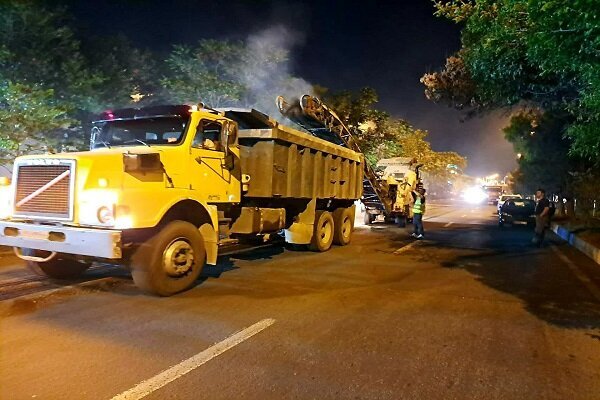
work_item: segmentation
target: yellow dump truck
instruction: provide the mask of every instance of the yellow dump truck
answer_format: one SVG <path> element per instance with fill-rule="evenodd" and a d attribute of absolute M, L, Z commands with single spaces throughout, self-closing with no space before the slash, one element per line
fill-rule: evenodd
<path fill-rule="evenodd" d="M 361 198 L 364 162 L 362 154 L 283 125 L 255 110 L 216 110 L 191 106 L 165 106 L 107 112 L 92 126 L 91 151 L 19 157 L 15 160 L 7 215 L 0 220 L 0 245 L 13 246 L 17 254 L 33 268 L 51 277 L 65 279 L 79 275 L 95 260 L 129 265 L 136 286 L 150 293 L 167 296 L 190 288 L 197 279 L 205 263 L 215 264 L 219 254 L 226 250 L 263 243 L 275 234 L 284 234 L 287 243 L 306 245 L 313 251 L 327 251 L 333 244 L 344 245 L 350 243 L 355 215 L 354 200 Z"/>

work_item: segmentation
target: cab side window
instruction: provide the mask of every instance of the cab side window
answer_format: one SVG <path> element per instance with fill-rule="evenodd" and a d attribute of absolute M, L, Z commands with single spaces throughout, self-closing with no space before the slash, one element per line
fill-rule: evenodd
<path fill-rule="evenodd" d="M 201 120 L 197 127 L 195 136 L 193 141 L 192 146 L 206 149 L 211 150 L 222 150 L 222 145 L 220 142 L 222 126 L 220 123 L 214 121 L 206 120 Z"/>

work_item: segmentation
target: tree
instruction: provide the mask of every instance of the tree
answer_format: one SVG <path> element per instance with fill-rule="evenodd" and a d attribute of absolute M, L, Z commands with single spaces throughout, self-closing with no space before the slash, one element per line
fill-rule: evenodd
<path fill-rule="evenodd" d="M 462 50 L 448 60 L 445 70 L 422 77 L 429 98 L 435 101 L 444 101 L 454 105 L 465 103 L 455 101 L 457 92 L 471 100 L 470 104 L 477 111 L 522 105 L 540 107 L 546 111 L 561 114 L 567 111 L 570 116 L 566 134 L 571 140 L 571 153 L 595 163 L 600 157 L 600 136 L 595 134 L 600 126 L 600 63 L 598 56 L 600 45 L 600 8 L 596 0 L 575 0 L 567 2 L 556 0 L 454 0 L 450 1 L 435 1 L 436 14 L 464 24 L 461 34 L 462 40 Z M 468 88 L 463 91 L 447 89 Z M 458 69 L 461 73 L 454 73 Z"/>
<path fill-rule="evenodd" d="M 91 69 L 80 51 L 80 43 L 73 30 L 69 28 L 67 13 L 62 9 L 51 10 L 32 0 L 3 2 L 0 6 L 0 100 L 2 110 L 0 120 L 2 140 L 2 162 L 27 150 L 38 150 L 49 146 L 59 149 L 65 145 L 82 144 L 84 135 L 74 117 L 83 110 L 97 110 L 101 104 L 97 95 L 96 87 L 103 82 L 102 77 Z"/>
<path fill-rule="evenodd" d="M 87 125 L 94 114 L 106 108 L 126 106 L 132 103 L 131 95 L 137 92 L 147 94 L 156 92 L 160 82 L 154 77 L 158 63 L 152 54 L 133 48 L 125 37 L 106 37 L 82 41 L 71 27 L 68 14 L 64 8 L 50 8 L 35 0 L 4 2 L 0 3 L 0 82 L 4 82 L 0 97 L 5 111 L 10 110 L 14 115 L 4 115 L 11 123 L 2 123 L 5 157 L 10 157 L 11 152 L 6 153 L 7 148 L 15 150 L 15 144 L 29 135 L 29 145 L 34 142 L 36 147 L 50 146 L 59 150 L 63 148 L 83 148 L 87 140 Z M 47 124 L 36 120 L 44 115 L 47 119 Z M 10 124 L 14 121 L 23 121 L 15 126 Z"/>
<path fill-rule="evenodd" d="M 600 175 L 600 61 L 598 55 L 600 48 L 600 7 L 596 0 L 454 0 L 446 1 L 434 0 L 435 14 L 452 20 L 463 25 L 461 33 L 462 47 L 458 53 L 449 58 L 443 70 L 423 75 L 421 81 L 430 100 L 445 103 L 466 111 L 468 116 L 494 109 L 517 110 L 505 131 L 506 137 L 522 155 L 514 178 L 521 187 L 531 190 L 534 182 L 556 190 L 567 190 L 570 181 L 574 191 L 578 192 L 578 182 L 593 182 L 592 177 Z M 532 138 L 527 136 L 531 129 L 527 124 L 539 119 L 541 123 Z M 600 190 L 598 182 L 596 191 Z"/>
<path fill-rule="evenodd" d="M 80 51 L 80 41 L 76 38 L 75 33 L 69 26 L 66 12 L 62 9 L 51 10 L 32 0 L 1 2 L 0 7 L 0 78 L 4 80 L 53 89 L 57 101 L 69 103 L 83 109 L 98 109 L 95 93 L 96 86 L 102 82 L 102 77 L 92 71 Z"/>
<path fill-rule="evenodd" d="M 82 47 L 82 51 L 90 66 L 102 80 L 96 85 L 94 94 L 100 107 L 88 111 L 95 112 L 102 109 L 123 107 L 130 106 L 134 103 L 146 104 L 165 100 L 161 96 L 162 87 L 159 77 L 165 73 L 164 63 L 152 52 L 135 48 L 124 35 L 105 37 L 95 37 L 86 41 Z"/>
<path fill-rule="evenodd" d="M 428 134 L 427 132 L 413 127 L 405 120 L 392 118 L 389 114 L 378 110 L 373 107 L 378 100 L 377 93 L 371 88 L 363 88 L 357 95 L 350 92 L 343 92 L 335 94 L 330 94 L 322 88 L 318 89 L 326 103 L 332 107 L 338 115 L 355 133 L 355 137 L 367 160 L 372 166 L 376 165 L 378 160 L 396 157 L 403 157 L 416 158 L 423 165 L 423 171 L 427 172 L 430 182 L 446 182 L 453 177 L 448 165 L 455 165 L 462 169 L 466 167 L 466 159 L 455 152 L 437 152 L 431 149 L 430 143 L 425 140 Z"/>
<path fill-rule="evenodd" d="M 0 86 L 0 165 L 11 162 L 17 156 L 34 151 L 46 150 L 49 143 L 57 144 L 59 137 L 55 137 L 52 141 L 45 133 L 67 128 L 75 123 L 68 115 L 68 109 L 54 102 L 54 94 L 52 89 L 42 89 L 38 87 L 21 84 L 14 84 L 9 82 Z"/>
<path fill-rule="evenodd" d="M 355 133 L 355 139 L 371 165 L 375 165 L 379 159 L 394 157 L 400 155 L 400 139 L 410 128 L 407 122 L 400 120 L 392 120 L 388 113 L 377 110 L 372 106 L 379 101 L 375 89 L 365 87 L 356 94 L 349 91 L 344 91 L 337 93 L 331 93 L 320 88 L 322 98 L 338 115 L 343 122 Z"/>
<path fill-rule="evenodd" d="M 504 128 L 505 137 L 511 142 L 519 155 L 518 162 L 520 172 L 515 178 L 516 189 L 520 192 L 532 193 L 539 187 L 544 187 L 549 194 L 565 193 L 569 191 L 570 171 L 574 170 L 573 160 L 568 157 L 569 140 L 564 137 L 565 125 L 565 120 L 551 113 L 545 113 L 539 109 L 523 109 L 512 116 L 509 125 Z"/>
<path fill-rule="evenodd" d="M 240 65 L 244 48 L 241 43 L 225 41 L 209 40 L 201 40 L 196 47 L 181 45 L 176 45 L 166 61 L 169 71 L 169 75 L 161 80 L 165 90 L 163 96 L 172 102 L 181 103 L 202 101 L 213 107 L 219 107 L 236 105 L 241 101 L 246 89 L 241 83 L 238 67 Z"/>
<path fill-rule="evenodd" d="M 289 97 L 311 92 L 311 86 L 301 79 L 292 75 L 289 66 L 289 49 L 285 41 L 277 40 L 275 36 L 288 34 L 284 29 L 267 30 L 244 41 L 235 41 L 207 39 L 200 40 L 196 46 L 175 45 L 166 62 L 167 68 L 165 76 L 161 81 L 164 88 L 163 97 L 173 102 L 185 103 L 201 101 L 212 107 L 234 106 L 255 108 L 275 117 L 278 112 L 275 108 L 275 99 L 279 94 Z"/>
<path fill-rule="evenodd" d="M 440 71 L 426 74 L 419 81 L 424 84 L 426 98 L 436 103 L 445 102 L 456 109 L 463 110 L 467 110 L 471 115 L 486 108 L 485 102 L 477 97 L 476 85 L 466 64 L 463 56 L 460 51 L 456 55 L 448 57 L 444 69 Z"/>

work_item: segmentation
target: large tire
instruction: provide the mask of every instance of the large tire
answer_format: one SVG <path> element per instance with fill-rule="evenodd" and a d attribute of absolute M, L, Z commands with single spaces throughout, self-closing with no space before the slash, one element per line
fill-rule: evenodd
<path fill-rule="evenodd" d="M 317 210 L 315 217 L 315 221 L 313 229 L 313 235 L 310 243 L 308 247 L 311 251 L 324 252 L 330 249 L 333 241 L 334 233 L 334 221 L 330 212 L 321 210 Z"/>
<path fill-rule="evenodd" d="M 149 293 L 161 296 L 169 296 L 185 290 L 194 285 L 200 275 L 206 259 L 206 253 L 202 236 L 199 231 L 193 224 L 183 221 L 173 221 L 164 226 L 160 231 L 137 248 L 131 259 L 131 269 L 134 282 L 139 288 Z"/>
<path fill-rule="evenodd" d="M 91 264 L 89 263 L 82 262 L 59 253 L 55 257 L 50 260 L 45 262 L 26 261 L 27 268 L 37 275 L 50 277 L 50 278 L 63 280 L 76 278 L 89 268 Z M 49 256 L 50 252 L 46 251 L 22 248 L 21 251 L 23 255 L 45 258 Z"/>
<path fill-rule="evenodd" d="M 350 243 L 353 230 L 354 226 L 354 216 L 353 208 L 337 208 L 333 213 L 334 228 L 333 243 L 337 245 L 344 246 Z"/>

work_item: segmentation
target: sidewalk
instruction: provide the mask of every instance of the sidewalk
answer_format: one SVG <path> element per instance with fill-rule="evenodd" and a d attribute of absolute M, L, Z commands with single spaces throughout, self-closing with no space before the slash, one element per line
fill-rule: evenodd
<path fill-rule="evenodd" d="M 559 222 L 552 222 L 551 227 L 552 231 L 561 238 L 596 262 L 598 264 L 600 264 L 600 231 L 594 229 L 584 230 L 579 226 L 568 221 L 561 221 Z"/>

